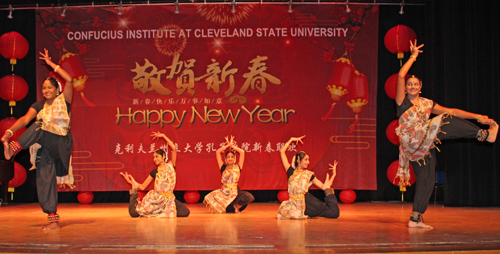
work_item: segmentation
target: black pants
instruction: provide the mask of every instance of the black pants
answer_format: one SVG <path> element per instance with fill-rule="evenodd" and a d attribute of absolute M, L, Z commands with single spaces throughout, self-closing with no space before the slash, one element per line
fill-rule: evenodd
<path fill-rule="evenodd" d="M 334 218 L 338 218 L 340 214 L 340 211 L 338 206 L 338 202 L 334 194 L 327 195 L 325 198 L 325 202 L 323 202 L 318 199 L 311 194 L 306 192 L 305 197 L 306 208 L 304 214 L 310 217 L 317 217 Z"/>
<path fill-rule="evenodd" d="M 130 216 L 135 218 L 141 216 L 137 213 L 136 208 L 138 202 L 137 197 L 138 199 L 138 195 L 139 194 L 135 193 L 130 196 L 129 208 L 129 212 Z M 190 213 L 190 211 L 186 206 L 176 199 L 175 198 L 175 203 L 176 207 L 177 217 L 188 217 Z"/>
<path fill-rule="evenodd" d="M 71 133 L 69 131 L 66 136 L 61 136 L 39 129 L 37 124 L 32 124 L 18 139 L 17 141 L 22 148 L 27 148 L 36 143 L 40 144 L 42 147 L 37 151 L 36 170 L 36 182 L 38 199 L 43 212 L 48 214 L 57 212 L 58 195 L 57 192 L 57 181 L 56 176 L 63 176 L 68 174 L 70 157 L 73 146 L 73 141 Z"/>
<path fill-rule="evenodd" d="M 252 194 L 246 191 L 241 191 L 238 185 L 238 194 L 231 204 L 226 207 L 226 213 L 234 213 L 235 211 L 234 205 L 237 204 L 241 205 L 241 207 L 239 210 L 240 212 L 244 210 L 248 205 L 248 204 L 252 203 L 255 199 Z"/>
<path fill-rule="evenodd" d="M 415 186 L 415 194 L 413 206 L 413 211 L 418 212 L 423 214 L 426 210 L 435 185 L 436 178 L 435 174 L 436 160 L 436 149 L 429 149 L 430 154 L 429 154 L 424 157 L 424 161 L 412 162 L 413 170 L 417 178 Z M 463 119 L 455 116 L 449 116 L 441 121 L 445 124 L 441 126 L 441 131 L 437 136 L 439 140 L 466 138 L 476 138 L 480 129 L 479 127 L 469 121 Z"/>

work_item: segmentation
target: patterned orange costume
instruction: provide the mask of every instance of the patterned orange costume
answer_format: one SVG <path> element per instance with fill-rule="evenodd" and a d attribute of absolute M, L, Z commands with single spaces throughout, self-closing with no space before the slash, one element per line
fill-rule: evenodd
<path fill-rule="evenodd" d="M 296 170 L 290 178 L 289 177 L 288 186 L 289 200 L 284 202 L 280 205 L 277 217 L 279 219 L 306 219 L 308 216 L 304 214 L 306 208 L 305 201 L 305 195 L 308 191 L 310 179 L 314 174 L 313 172 L 306 170 L 299 172 Z"/>
<path fill-rule="evenodd" d="M 223 171 L 221 181 L 223 185 L 220 190 L 215 190 L 206 195 L 204 200 L 204 204 L 208 206 L 212 210 L 218 213 L 225 213 L 227 208 L 235 199 L 238 195 L 238 184 L 240 176 L 240 170 L 239 166 L 233 166 L 232 170 L 227 168 Z"/>
<path fill-rule="evenodd" d="M 174 218 L 177 216 L 176 207 L 175 197 L 173 193 L 176 183 L 176 173 L 174 168 L 171 163 L 166 163 L 166 169 L 162 171 L 157 173 L 155 179 L 154 189 L 148 192 L 140 202 L 138 202 L 136 209 L 137 213 L 141 216 L 148 216 L 161 217 Z"/>

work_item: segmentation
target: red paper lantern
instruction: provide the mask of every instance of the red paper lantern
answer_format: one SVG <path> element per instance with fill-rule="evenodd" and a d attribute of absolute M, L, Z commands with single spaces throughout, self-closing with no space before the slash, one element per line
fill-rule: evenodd
<path fill-rule="evenodd" d="M 352 190 L 342 190 L 339 196 L 339 197 L 341 201 L 342 202 L 346 204 L 350 204 L 354 202 L 356 198 L 356 193 Z"/>
<path fill-rule="evenodd" d="M 390 164 L 389 168 L 388 166 L 387 174 L 388 180 L 393 184 L 397 186 L 399 186 L 399 178 L 396 178 L 396 175 L 398 171 L 399 161 L 397 160 Z M 412 185 L 416 182 L 417 179 L 413 171 L 413 168 L 411 164 L 410 165 L 409 167 L 410 171 L 410 178 L 409 182 L 411 186 Z"/>
<path fill-rule="evenodd" d="M 399 59 L 403 58 L 405 52 L 410 52 L 410 42 L 416 40 L 416 34 L 410 27 L 403 25 L 399 25 L 390 29 L 386 34 L 384 38 L 384 43 L 387 49 L 392 53 L 397 55 Z"/>
<path fill-rule="evenodd" d="M 9 181 L 9 187 L 14 188 L 21 186 L 25 181 L 27 177 L 27 173 L 25 168 L 20 164 L 16 162 L 14 162 L 14 177 L 13 179 Z"/>
<path fill-rule="evenodd" d="M 399 138 L 396 134 L 396 129 L 399 125 L 399 121 L 400 120 L 396 119 L 389 124 L 386 129 L 386 136 L 390 142 L 394 144 L 399 146 L 400 142 L 399 143 Z"/>
<path fill-rule="evenodd" d="M 25 168 L 20 164 L 18 162 L 14 162 L 14 178 L 9 181 L 8 186 L 8 187 L 13 188 L 15 188 L 21 186 L 25 181 L 27 177 L 27 173 Z M 1 183 L 0 181 L 0 185 L 2 185 Z"/>
<path fill-rule="evenodd" d="M 9 117 L 0 121 L 0 134 L 2 134 L 14 124 L 18 119 L 17 119 L 13 117 Z M 26 127 L 23 127 L 21 128 L 15 132 L 14 131 L 14 135 L 9 139 L 9 141 L 13 141 L 17 140 L 22 133 L 26 130 Z"/>
<path fill-rule="evenodd" d="M 277 195 L 278 200 L 281 202 L 285 201 L 289 199 L 289 194 L 287 190 L 280 190 Z"/>
<path fill-rule="evenodd" d="M 25 80 L 21 77 L 17 75 L 13 74 L 11 75 L 7 75 L 0 79 L 0 97 L 4 100 L 9 101 L 9 105 L 11 108 L 11 115 L 12 113 L 12 106 L 16 106 L 16 102 L 21 100 L 27 95 L 28 91 L 28 86 Z"/>
<path fill-rule="evenodd" d="M 184 198 L 186 202 L 186 203 L 190 204 L 194 204 L 198 202 L 200 198 L 200 195 L 198 191 L 186 191 L 184 194 Z"/>
<path fill-rule="evenodd" d="M 397 73 L 392 75 L 386 80 L 385 85 L 385 91 L 388 96 L 392 99 L 395 99 L 396 94 L 397 90 L 397 85 L 398 75 Z M 405 78 L 405 80 L 411 75 L 407 74 Z"/>
<path fill-rule="evenodd" d="M 60 58 L 59 64 L 73 79 L 73 86 L 78 93 L 79 91 L 84 102 L 90 106 L 95 106 L 94 104 L 87 100 L 82 91 L 85 89 L 85 84 L 88 78 L 86 70 L 79 56 L 76 54 L 66 51 L 65 50 L 65 54 Z M 58 73 L 54 73 L 55 78 L 62 84 L 65 84 L 64 79 L 62 79 Z M 63 80 L 63 82 L 60 81 Z"/>
<path fill-rule="evenodd" d="M 77 197 L 78 201 L 82 204 L 88 204 L 92 202 L 94 197 L 93 193 L 89 191 L 80 191 Z"/>
<path fill-rule="evenodd" d="M 0 54 L 4 57 L 10 60 L 11 65 L 15 65 L 17 63 L 17 59 L 21 59 L 26 56 L 29 50 L 29 44 L 27 40 L 20 34 L 13 31 L 8 33 L 3 34 L 0 38 Z"/>
<path fill-rule="evenodd" d="M 326 115 L 322 119 L 324 122 L 332 112 L 334 107 L 344 94 L 346 94 L 351 83 L 351 80 L 354 75 L 355 70 L 354 66 L 349 59 L 342 57 L 333 62 L 331 70 L 329 79 L 327 83 L 327 88 L 331 94 L 331 97 L 334 101 L 330 109 Z"/>
<path fill-rule="evenodd" d="M 355 121 L 350 130 L 349 133 L 352 133 L 358 121 L 358 115 L 361 111 L 363 106 L 364 106 L 368 103 L 369 99 L 368 83 L 365 75 L 356 70 L 351 80 L 351 91 L 348 95 L 347 105 L 352 108 L 352 109 L 355 114 Z"/>

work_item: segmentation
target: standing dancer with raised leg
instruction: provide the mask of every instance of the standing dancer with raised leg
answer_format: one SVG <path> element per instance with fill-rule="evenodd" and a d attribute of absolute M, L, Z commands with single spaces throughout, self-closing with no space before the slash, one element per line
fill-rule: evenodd
<path fill-rule="evenodd" d="M 400 143 L 399 167 L 397 175 L 405 185 L 409 185 L 409 166 L 410 162 L 417 178 L 413 208 L 408 226 L 414 228 L 425 228 L 432 229 L 433 227 L 424 223 L 422 215 L 426 210 L 435 184 L 436 155 L 434 143 L 444 139 L 475 138 L 480 141 L 495 142 L 498 130 L 498 124 L 487 116 L 468 112 L 459 109 L 443 107 L 431 100 L 421 97 L 422 81 L 414 75 L 405 80 L 406 75 L 422 50 L 423 44 L 418 47 L 416 39 L 414 43 L 410 41 L 411 56 L 400 70 L 398 76 L 396 97 L 397 109 L 397 114 L 399 118 L 399 126 L 396 130 Z M 465 119 L 473 119 L 482 124 L 489 125 L 489 129 L 482 129 Z M 431 114 L 437 115 L 431 119 Z"/>
<path fill-rule="evenodd" d="M 70 158 L 73 146 L 73 140 L 70 130 L 70 106 L 72 101 L 73 91 L 72 77 L 62 68 L 51 61 L 47 50 L 45 48 L 44 53 L 40 52 L 40 58 L 66 81 L 63 93 L 62 86 L 55 78 L 50 77 L 45 80 L 42 85 L 42 90 L 45 100 L 36 102 L 32 104 L 27 113 L 13 124 L 5 133 L 1 139 L 4 146 L 4 154 L 6 159 L 9 160 L 22 149 L 26 149 L 36 143 L 40 144 L 41 146 L 37 153 L 38 160 L 36 162 L 36 180 L 38 199 L 44 213 L 48 214 L 49 225 L 42 228 L 46 230 L 56 229 L 60 228 L 59 223 L 59 216 L 57 212 L 58 197 L 56 176 L 64 176 L 68 174 L 70 162 Z M 36 122 L 29 127 L 16 141 L 8 142 L 14 132 L 29 124 L 36 116 Z"/>

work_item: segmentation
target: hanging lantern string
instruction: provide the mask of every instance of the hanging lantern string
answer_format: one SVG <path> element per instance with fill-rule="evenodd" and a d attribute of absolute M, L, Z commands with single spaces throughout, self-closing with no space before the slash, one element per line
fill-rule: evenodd
<path fill-rule="evenodd" d="M 349 131 L 349 134 L 351 134 L 354 130 L 358 121 L 359 117 L 358 119 L 358 114 L 355 115 L 355 120 L 351 127 Z"/>
<path fill-rule="evenodd" d="M 334 108 L 336 104 L 336 102 L 332 103 L 332 104 L 329 110 L 325 116 L 321 118 L 323 121 L 326 121 L 333 111 Z"/>

